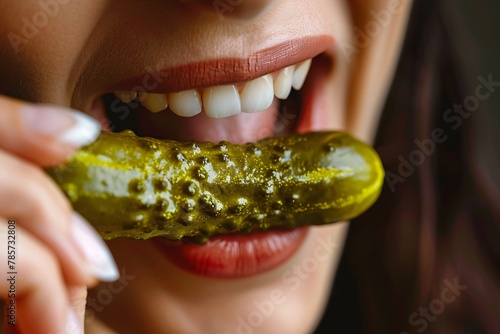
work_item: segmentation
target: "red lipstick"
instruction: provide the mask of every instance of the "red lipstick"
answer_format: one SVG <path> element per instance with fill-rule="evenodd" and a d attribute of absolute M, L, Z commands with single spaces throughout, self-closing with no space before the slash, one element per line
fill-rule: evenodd
<path fill-rule="evenodd" d="M 122 82 L 111 87 L 110 91 L 133 91 L 155 93 L 163 93 L 176 92 L 190 89 L 237 83 L 251 80 L 301 62 L 307 59 L 312 58 L 323 52 L 333 43 L 333 39 L 326 35 L 305 37 L 288 41 L 254 53 L 247 58 L 226 58 L 216 59 L 165 69 L 155 69 L 148 67 L 143 75 Z"/>
<path fill-rule="evenodd" d="M 173 243 L 167 240 L 157 238 L 153 241 L 164 255 L 173 262 L 186 271 L 205 276 L 221 278 L 240 278 L 258 274 L 274 268 L 288 259 L 299 247 L 307 234 L 308 228 L 301 228 L 287 231 L 267 231 L 267 232 L 220 236 L 212 238 L 204 245 L 189 244 L 182 242 Z"/>

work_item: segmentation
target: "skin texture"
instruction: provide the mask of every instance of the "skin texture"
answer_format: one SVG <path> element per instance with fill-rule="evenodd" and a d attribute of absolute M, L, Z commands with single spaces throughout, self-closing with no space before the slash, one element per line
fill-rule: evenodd
<path fill-rule="evenodd" d="M 65 165 L 47 171 L 70 200 L 74 208 L 90 222 L 106 240 L 123 236 L 138 239 L 162 236 L 174 241 L 193 236 L 197 243 L 206 243 L 207 239 L 216 235 L 268 230 L 274 228 L 292 228 L 312 224 L 320 225 L 355 218 L 368 209 L 378 197 L 381 190 L 384 174 L 379 157 L 371 147 L 342 132 L 316 132 L 277 138 L 269 138 L 244 145 L 168 141 L 139 137 L 129 130 L 119 133 L 103 132 L 97 141 L 78 152 Z"/>
<path fill-rule="evenodd" d="M 221 57 L 245 57 L 254 52 L 300 35 L 329 34 L 339 43 L 325 52 L 333 59 L 333 71 L 321 74 L 324 82 L 316 88 L 315 98 L 308 107 L 322 117 L 309 119 L 310 130 L 344 130 L 367 142 L 373 141 L 383 102 L 393 74 L 412 1 L 402 1 L 386 23 L 364 43 L 356 43 L 356 31 L 367 32 L 367 24 L 377 22 L 373 14 L 389 8 L 391 0 L 365 2 L 360 0 L 345 1 L 319 0 L 309 1 L 287 0 L 245 2 L 221 18 L 213 8 L 211 1 L 105 0 L 72 1 L 58 7 L 58 13 L 49 19 L 46 25 L 23 43 L 14 48 L 8 36 L 12 32 L 22 36 L 23 17 L 30 18 L 41 10 L 38 0 L 23 0 L 0 3 L 0 93 L 20 99 L 72 107 L 90 113 L 92 103 L 112 83 L 142 75 L 146 65 L 155 68 L 175 66 Z M 305 333 L 312 330 L 321 315 L 341 252 L 348 223 L 339 224 L 312 228 L 298 251 L 283 265 L 262 274 L 238 280 L 219 280 L 188 274 L 164 258 L 151 243 L 131 240 L 115 240 L 108 243 L 122 272 L 122 279 L 116 286 L 123 287 L 104 308 L 91 293 L 89 308 L 91 312 L 85 327 L 89 333 L 107 333 L 112 328 L 119 333 L 217 333 L 223 331 L 236 334 L 243 318 L 247 319 L 256 309 L 256 304 L 275 299 L 273 310 L 256 329 L 259 333 Z M 34 297 L 24 310 L 33 315 L 42 310 L 53 314 L 42 314 L 20 329 L 27 333 L 44 333 L 61 329 L 49 325 L 61 321 L 68 303 L 72 303 L 81 315 L 85 286 L 92 285 L 93 278 L 78 267 L 78 255 L 64 235 L 69 223 L 70 208 L 62 193 L 42 175 L 40 167 L 61 162 L 75 150 L 45 136 L 33 139 L 16 121 L 19 103 L 0 102 L 0 134 L 7 133 L 21 142 L 14 148 L 9 140 L 0 138 L 1 175 L 10 175 L 0 183 L 5 186 L 0 193 L 0 204 L 17 192 L 21 203 L 39 203 L 28 210 L 24 221 L 46 227 L 36 231 L 26 222 L 22 255 L 27 257 L 24 277 L 34 277 L 21 291 Z M 227 125 L 234 132 L 244 129 L 248 119 L 242 118 Z M 312 257 L 320 265 L 307 273 L 300 266 Z M 3 226 L 10 211 L 0 206 Z M 0 284 L 2 295 L 7 286 Z M 18 186 L 22 179 L 26 187 Z M 51 309 L 45 306 L 50 299 Z M 18 172 L 21 165 L 25 172 Z"/>

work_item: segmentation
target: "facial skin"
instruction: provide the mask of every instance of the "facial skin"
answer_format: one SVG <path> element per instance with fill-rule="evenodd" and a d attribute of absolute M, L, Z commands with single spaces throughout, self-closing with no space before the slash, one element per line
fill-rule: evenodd
<path fill-rule="evenodd" d="M 220 58 L 245 58 L 257 51 L 300 36 L 329 34 L 337 43 L 325 51 L 334 64 L 313 108 L 328 120 L 314 129 L 343 129 L 368 142 L 373 140 L 382 107 L 398 57 L 412 1 L 377 0 L 366 3 L 360 0 L 343 1 L 321 0 L 308 1 L 288 0 L 243 2 L 221 18 L 212 1 L 108 0 L 66 1 L 44 1 L 56 4 L 57 12 L 37 33 L 19 43 L 13 42 L 11 32 L 23 37 L 23 17 L 30 19 L 43 9 L 37 0 L 5 1 L 0 5 L 0 93 L 24 100 L 57 104 L 89 112 L 93 101 L 104 93 L 114 83 L 142 75 L 145 67 L 164 68 Z M 339 223 L 329 226 L 313 227 L 297 252 L 283 264 L 267 272 L 246 278 L 233 280 L 209 278 L 188 273 L 166 260 L 150 242 L 117 239 L 108 243 L 119 267 L 126 276 L 116 286 L 124 285 L 107 306 L 98 301 L 99 287 L 90 296 L 89 310 L 93 310 L 85 326 L 90 333 L 105 333 L 104 326 L 121 333 L 232 333 L 245 332 L 242 323 L 255 323 L 253 330 L 259 333 L 305 333 L 311 331 L 321 316 L 330 288 L 347 230 L 348 223 Z M 237 129 L 245 128 L 244 122 L 235 121 L 231 126 Z M 360 30 L 368 39 L 359 37 Z"/>

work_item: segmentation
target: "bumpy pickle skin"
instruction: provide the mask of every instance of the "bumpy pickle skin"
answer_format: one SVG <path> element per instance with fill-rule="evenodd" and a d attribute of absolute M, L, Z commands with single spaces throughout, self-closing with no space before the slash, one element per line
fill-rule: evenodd
<path fill-rule="evenodd" d="M 103 132 L 96 142 L 78 151 L 65 165 L 48 170 L 49 174 L 69 198 L 75 210 L 92 223 L 105 240 L 121 237 L 144 239 L 160 236 L 175 240 L 191 237 L 197 242 L 203 243 L 212 236 L 229 233 L 259 231 L 275 228 L 293 228 L 301 226 L 326 224 L 351 219 L 360 215 L 376 201 L 382 188 L 384 173 L 379 157 L 371 147 L 342 132 L 317 132 L 280 138 L 271 138 L 243 145 L 236 145 L 225 142 L 219 144 L 169 141 L 137 137 L 131 130 L 120 133 Z"/>

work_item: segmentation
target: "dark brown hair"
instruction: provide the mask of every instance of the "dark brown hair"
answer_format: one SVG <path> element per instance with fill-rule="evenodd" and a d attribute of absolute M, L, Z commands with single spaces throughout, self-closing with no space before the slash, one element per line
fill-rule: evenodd
<path fill-rule="evenodd" d="M 418 0 L 414 3 L 402 55 L 380 124 L 375 146 L 382 158 L 387 175 L 382 195 L 376 205 L 358 219 L 352 222 L 327 309 L 316 332 L 344 333 L 500 333 L 500 193 L 498 185 L 499 143 L 494 141 L 491 121 L 484 112 L 491 94 L 500 94 L 500 77 L 478 71 L 478 51 L 453 1 Z"/>

